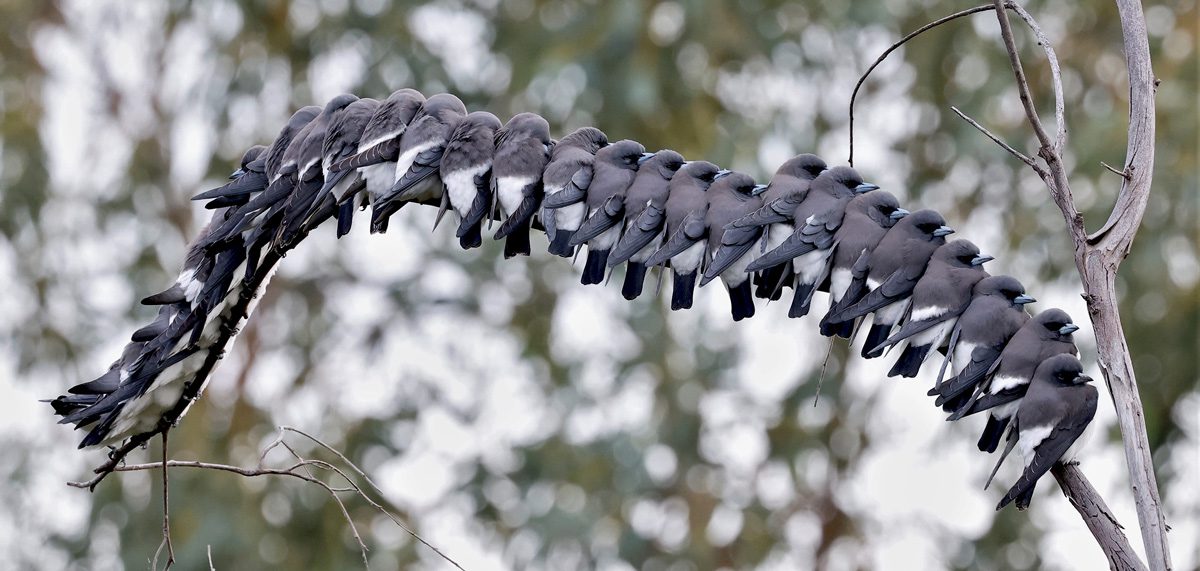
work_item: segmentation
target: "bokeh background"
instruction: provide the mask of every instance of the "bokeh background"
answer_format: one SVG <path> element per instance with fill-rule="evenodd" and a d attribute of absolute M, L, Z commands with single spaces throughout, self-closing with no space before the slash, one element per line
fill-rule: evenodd
<path fill-rule="evenodd" d="M 719 287 L 704 288 L 694 311 L 671 313 L 661 297 L 625 303 L 614 288 L 582 287 L 572 264 L 546 254 L 502 262 L 498 245 L 463 253 L 445 228 L 430 234 L 433 209 L 407 208 L 385 236 L 368 236 L 362 224 L 340 242 L 322 228 L 286 259 L 263 303 L 199 402 L 172 435 L 173 456 L 250 466 L 279 423 L 298 426 L 336 445 L 367 470 L 412 527 L 468 569 L 1098 569 L 1103 557 L 1054 483 L 1044 481 L 1031 512 L 992 512 L 1001 490 L 980 490 L 992 460 L 973 449 L 982 419 L 948 424 L 923 394 L 932 378 L 885 380 L 886 364 L 859 360 L 841 344 L 834 349 L 819 404 L 812 404 L 825 345 L 812 319 L 788 320 L 780 303 L 735 326 Z M 353 0 L 141 2 L 0 2 L 0 490 L 0 568 L 144 569 L 161 538 L 158 477 L 150 472 L 114 475 L 94 495 L 64 486 L 103 460 L 103 451 L 75 451 L 79 435 L 55 424 L 44 399 L 105 370 L 131 331 L 153 315 L 135 301 L 174 279 L 185 245 L 207 216 L 188 196 L 219 184 L 247 146 L 269 141 L 293 109 L 346 91 L 379 98 L 402 86 L 461 95 L 471 109 L 542 113 L 558 137 L 581 124 L 751 173 L 763 181 L 792 154 L 814 150 L 836 165 L 847 160 L 847 104 L 857 76 L 892 40 L 963 5 L 947 2 L 820 2 Z M 961 233 L 998 258 L 988 269 L 1022 278 L 1042 309 L 1061 305 L 1085 327 L 1077 336 L 1090 374 L 1100 376 L 1062 217 L 1034 175 L 949 112 L 955 104 L 1022 149 L 1033 149 L 992 13 L 985 13 L 936 29 L 903 48 L 875 72 L 858 104 L 856 167 L 910 206 L 938 208 Z M 1145 407 L 1177 569 L 1200 566 L 1200 394 L 1197 390 L 1197 12 L 1195 0 L 1145 5 L 1159 89 L 1157 173 L 1144 225 L 1121 272 L 1121 306 Z M 301 482 L 181 470 L 171 472 L 177 569 L 208 569 L 207 548 L 217 569 L 350 568 L 361 565 L 358 549 L 333 501 Z M 1098 162 L 1119 165 L 1124 157 L 1127 95 L 1118 20 L 1111 2 L 1037 2 L 1029 6 L 1054 41 L 1063 65 L 1073 190 L 1091 230 L 1101 225 L 1120 185 Z M 1080 459 L 1141 550 L 1111 403 L 1106 394 Z M 361 501 L 346 500 L 377 568 L 445 569 L 448 565 Z M 1049 120 L 1048 67 L 1025 29 L 1017 28 L 1035 94 Z M 1015 479 L 1015 463 L 999 473 L 1002 485 Z"/>

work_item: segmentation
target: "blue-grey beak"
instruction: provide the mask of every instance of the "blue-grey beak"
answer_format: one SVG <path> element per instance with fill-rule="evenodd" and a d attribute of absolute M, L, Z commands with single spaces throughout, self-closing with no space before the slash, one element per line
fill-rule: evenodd
<path fill-rule="evenodd" d="M 898 208 L 892 212 L 889 216 L 890 220 L 896 221 L 900 220 L 906 216 L 910 214 L 910 212 L 902 208 Z"/>
<path fill-rule="evenodd" d="M 1023 305 L 1036 302 L 1036 299 L 1028 295 L 1023 294 L 1018 296 L 1013 299 L 1013 303 L 1017 305 Z"/>
<path fill-rule="evenodd" d="M 714 175 L 713 179 L 714 181 L 728 175 L 732 173 L 733 171 L 726 169 L 721 169 Z"/>
<path fill-rule="evenodd" d="M 1083 374 L 1079 374 L 1074 380 L 1075 385 L 1080 385 L 1088 383 L 1094 381 L 1090 376 Z"/>
<path fill-rule="evenodd" d="M 247 172 L 243 169 L 239 168 L 229 175 L 230 180 L 238 178 L 244 175 Z"/>
<path fill-rule="evenodd" d="M 947 226 L 943 225 L 932 233 L 933 236 L 938 237 L 947 236 L 945 235 L 954 234 L 955 230 Z"/>
<path fill-rule="evenodd" d="M 1079 326 L 1072 323 L 1068 323 L 1059 329 L 1058 332 L 1061 335 L 1067 335 L 1079 330 Z"/>
<path fill-rule="evenodd" d="M 637 163 L 639 166 L 643 164 L 656 154 L 647 152 L 641 155 L 637 161 Z"/>
<path fill-rule="evenodd" d="M 856 194 L 861 194 L 879 189 L 879 186 L 871 183 L 864 182 L 858 185 L 853 189 Z"/>
<path fill-rule="evenodd" d="M 994 260 L 994 257 L 987 255 L 983 255 L 981 254 L 972 259 L 971 264 L 973 266 L 979 266 L 989 261 Z"/>
<path fill-rule="evenodd" d="M 765 191 L 769 186 L 765 184 L 757 184 L 752 188 L 751 192 L 751 196 L 756 196 L 760 194 Z"/>

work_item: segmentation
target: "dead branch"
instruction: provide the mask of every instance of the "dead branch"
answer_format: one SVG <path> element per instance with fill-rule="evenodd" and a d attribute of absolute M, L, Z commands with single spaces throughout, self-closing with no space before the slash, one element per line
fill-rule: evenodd
<path fill-rule="evenodd" d="M 1110 569 L 1124 571 L 1144 571 L 1146 567 L 1133 551 L 1123 529 L 1102 498 L 1078 468 L 1078 463 L 1057 463 L 1052 467 L 1051 472 L 1059 484 L 1064 494 L 1080 515 L 1097 541 L 1102 544 L 1102 548 L 1109 563 Z"/>

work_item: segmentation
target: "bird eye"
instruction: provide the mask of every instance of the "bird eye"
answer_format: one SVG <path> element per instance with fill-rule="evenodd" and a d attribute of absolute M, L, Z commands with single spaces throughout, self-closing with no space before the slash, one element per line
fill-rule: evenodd
<path fill-rule="evenodd" d="M 1050 322 L 1045 324 L 1045 327 L 1049 330 L 1054 330 L 1056 331 L 1061 328 L 1064 324 L 1056 322 Z"/>

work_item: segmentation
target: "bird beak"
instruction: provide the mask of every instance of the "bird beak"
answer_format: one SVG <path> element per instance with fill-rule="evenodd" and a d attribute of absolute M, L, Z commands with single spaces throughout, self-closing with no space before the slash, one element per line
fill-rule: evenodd
<path fill-rule="evenodd" d="M 1059 329 L 1058 332 L 1061 335 L 1067 335 L 1079 330 L 1079 326 L 1072 323 L 1068 323 Z"/>
<path fill-rule="evenodd" d="M 1028 295 L 1023 294 L 1018 296 L 1013 299 L 1013 303 L 1017 305 L 1023 305 L 1036 302 L 1036 299 Z"/>
<path fill-rule="evenodd" d="M 994 257 L 987 255 L 982 255 L 982 254 L 972 259 L 971 264 L 973 266 L 980 266 L 989 261 L 994 260 Z"/>
<path fill-rule="evenodd" d="M 642 153 L 637 162 L 639 166 L 643 164 L 656 154 L 647 152 L 646 153 Z"/>
<path fill-rule="evenodd" d="M 865 182 L 858 185 L 853 189 L 856 194 L 861 194 L 880 189 L 880 186 L 870 183 Z"/>
<path fill-rule="evenodd" d="M 947 226 L 943 225 L 932 233 L 934 237 L 940 237 L 955 233 L 955 230 Z"/>
<path fill-rule="evenodd" d="M 714 181 L 721 178 L 726 176 L 732 173 L 732 171 L 727 169 L 721 169 L 714 175 L 713 179 Z"/>
<path fill-rule="evenodd" d="M 896 221 L 900 220 L 906 216 L 910 214 L 910 212 L 902 208 L 898 208 L 892 212 L 889 216 L 890 220 Z"/>
<path fill-rule="evenodd" d="M 1080 374 L 1074 379 L 1074 383 L 1077 385 L 1085 384 L 1094 381 L 1090 376 L 1084 374 Z"/>
<path fill-rule="evenodd" d="M 751 196 L 756 196 L 760 194 L 765 191 L 769 186 L 765 184 L 757 184 L 752 188 L 751 192 Z"/>
<path fill-rule="evenodd" d="M 244 175 L 247 172 L 243 169 L 239 168 L 229 175 L 230 180 L 236 179 Z"/>

